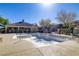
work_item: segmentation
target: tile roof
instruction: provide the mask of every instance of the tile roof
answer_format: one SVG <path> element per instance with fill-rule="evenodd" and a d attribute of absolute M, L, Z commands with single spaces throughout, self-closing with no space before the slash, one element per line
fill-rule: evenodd
<path fill-rule="evenodd" d="M 34 24 L 26 23 L 28 22 L 20 21 L 22 22 L 12 23 L 14 24 L 10 24 L 8 25 L 19 26 L 36 26 Z"/>

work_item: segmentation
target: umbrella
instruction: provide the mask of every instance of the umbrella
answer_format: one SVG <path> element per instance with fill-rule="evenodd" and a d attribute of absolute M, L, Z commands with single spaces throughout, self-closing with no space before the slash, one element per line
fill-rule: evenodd
<path fill-rule="evenodd" d="M 0 29 L 4 28 L 4 25 L 0 23 Z"/>
<path fill-rule="evenodd" d="M 2 26 L 0 26 L 0 29 L 5 28 Z"/>

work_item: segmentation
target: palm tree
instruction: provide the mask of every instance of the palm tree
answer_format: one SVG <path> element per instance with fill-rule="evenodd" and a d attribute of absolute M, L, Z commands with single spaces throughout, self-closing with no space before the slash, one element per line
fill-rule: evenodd
<path fill-rule="evenodd" d="M 0 17 L 0 23 L 4 25 L 5 25 L 9 24 L 9 20 L 3 17 Z"/>

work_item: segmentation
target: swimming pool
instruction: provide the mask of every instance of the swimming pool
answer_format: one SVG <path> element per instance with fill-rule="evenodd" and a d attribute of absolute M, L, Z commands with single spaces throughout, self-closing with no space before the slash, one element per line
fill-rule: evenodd
<path fill-rule="evenodd" d="M 59 44 L 57 43 L 63 42 L 67 40 L 68 40 L 73 38 L 62 36 L 54 35 L 43 33 L 31 33 L 29 34 L 18 34 L 16 35 L 17 39 L 26 40 L 31 42 L 36 46 L 38 47 L 45 46 L 52 44 Z"/>

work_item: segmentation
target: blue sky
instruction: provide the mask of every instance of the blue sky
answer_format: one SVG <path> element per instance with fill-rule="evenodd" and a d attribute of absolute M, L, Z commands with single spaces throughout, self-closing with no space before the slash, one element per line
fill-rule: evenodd
<path fill-rule="evenodd" d="M 13 3 L 0 3 L 0 16 L 1 16 L 5 17 L 9 19 L 11 23 L 13 23 L 21 21 L 23 18 L 26 22 L 33 23 L 37 23 L 42 19 L 48 19 L 52 20 L 53 23 L 60 23 L 54 18 L 57 16 L 57 12 L 61 10 L 64 10 L 70 12 L 74 12 L 78 14 L 79 14 L 79 4 L 75 3 L 67 3 L 63 4 L 65 3 L 61 4 L 52 4 L 48 6 L 45 5 L 41 3 L 40 4 L 32 3 L 24 3 L 26 4 L 18 3 L 14 4 L 16 3 L 11 4 Z M 79 17 L 77 18 L 78 20 L 79 18 Z"/>

